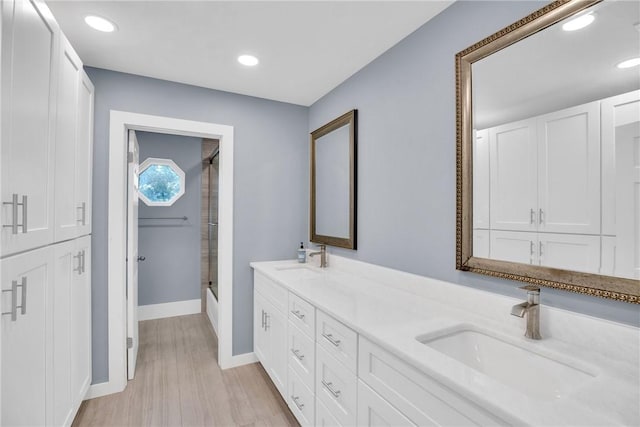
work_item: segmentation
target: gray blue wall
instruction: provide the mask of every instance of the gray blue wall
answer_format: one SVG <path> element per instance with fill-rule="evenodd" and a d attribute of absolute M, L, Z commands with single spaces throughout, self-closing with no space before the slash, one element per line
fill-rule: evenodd
<path fill-rule="evenodd" d="M 454 55 L 460 51 L 541 7 L 545 2 L 505 2 L 458 1 L 310 107 L 309 132 L 354 108 L 358 108 L 358 248 L 356 252 L 331 247 L 330 252 L 364 261 L 494 292 L 522 298 L 524 293 L 516 288 L 522 284 L 455 270 L 455 153 L 455 82 Z M 634 305 L 544 288 L 541 303 L 595 316 L 640 326 L 640 310 Z"/>
<path fill-rule="evenodd" d="M 108 381 L 107 256 L 108 220 L 106 215 L 108 198 L 108 160 L 109 110 L 116 110 L 223 124 L 234 126 L 234 213 L 233 354 L 252 352 L 252 309 L 253 287 L 249 261 L 294 258 L 300 241 L 307 237 L 308 153 L 308 109 L 304 107 L 121 73 L 91 68 L 86 69 L 96 89 L 95 102 L 93 191 L 92 324 L 93 383 Z"/>
<path fill-rule="evenodd" d="M 199 138 L 143 132 L 136 132 L 139 144 L 141 164 L 148 157 L 172 159 L 185 174 L 185 192 L 172 206 L 148 206 L 141 200 L 139 206 L 139 226 L 138 242 L 139 255 L 145 257 L 144 261 L 139 263 L 138 286 L 138 305 L 146 305 L 200 299 L 200 271 L 201 186 L 202 164 L 201 160 L 202 140 Z M 176 220 L 152 220 L 143 218 L 178 217 L 187 216 L 188 221 Z"/>

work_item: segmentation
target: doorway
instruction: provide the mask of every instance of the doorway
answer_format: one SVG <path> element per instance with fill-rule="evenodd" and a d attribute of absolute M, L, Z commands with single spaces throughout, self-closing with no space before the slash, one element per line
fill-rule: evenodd
<path fill-rule="evenodd" d="M 108 282 L 108 325 L 109 381 L 103 384 L 91 395 L 96 396 L 119 392 L 127 386 L 127 301 L 126 297 L 127 189 L 127 152 L 128 130 L 134 130 L 216 139 L 220 142 L 219 165 L 220 169 L 219 196 L 220 202 L 218 234 L 219 255 L 218 260 L 218 299 L 219 303 L 218 326 L 218 363 L 223 370 L 244 362 L 236 361 L 232 353 L 233 261 L 233 127 L 224 125 L 118 111 L 110 111 L 108 215 L 109 219 L 108 262 L 109 271 Z"/>

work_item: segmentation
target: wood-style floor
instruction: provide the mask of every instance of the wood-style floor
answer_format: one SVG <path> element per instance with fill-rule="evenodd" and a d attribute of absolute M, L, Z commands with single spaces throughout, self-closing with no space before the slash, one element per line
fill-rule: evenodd
<path fill-rule="evenodd" d="M 260 364 L 252 364 L 222 371 L 217 364 L 217 339 L 205 314 L 178 317 L 140 322 L 140 344 L 135 379 L 129 382 L 124 392 L 86 401 L 82 404 L 73 424 L 74 427 L 91 426 L 298 426 L 296 421 Z"/>

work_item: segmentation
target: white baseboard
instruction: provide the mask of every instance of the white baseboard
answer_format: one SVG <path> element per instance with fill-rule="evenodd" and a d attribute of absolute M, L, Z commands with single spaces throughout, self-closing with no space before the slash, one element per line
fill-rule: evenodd
<path fill-rule="evenodd" d="M 171 317 L 193 314 L 200 313 L 201 311 L 201 299 L 192 299 L 194 300 L 180 301 L 167 303 L 138 306 L 138 320 L 140 321 Z"/>
<path fill-rule="evenodd" d="M 254 352 L 253 352 L 232 356 L 230 363 L 225 369 L 233 368 L 253 363 L 258 362 L 258 359 Z"/>
<path fill-rule="evenodd" d="M 92 399 L 120 392 L 123 390 L 115 384 L 108 381 L 102 383 L 92 384 L 89 388 L 85 396 L 84 400 Z"/>
<path fill-rule="evenodd" d="M 206 312 L 212 326 L 217 336 L 218 336 L 218 302 L 213 295 L 212 291 L 209 288 L 207 291 Z"/>

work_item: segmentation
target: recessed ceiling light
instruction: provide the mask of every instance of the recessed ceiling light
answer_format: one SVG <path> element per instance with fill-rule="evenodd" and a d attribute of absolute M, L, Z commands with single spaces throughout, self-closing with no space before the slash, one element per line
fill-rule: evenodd
<path fill-rule="evenodd" d="M 640 64 L 640 57 L 636 57 L 621 62 L 617 64 L 617 68 L 622 69 L 630 68 L 632 67 L 639 66 Z"/>
<path fill-rule="evenodd" d="M 94 29 L 103 32 L 111 32 L 115 31 L 116 27 L 112 22 L 106 19 L 99 16 L 93 15 L 89 15 L 85 17 L 85 23 Z"/>
<path fill-rule="evenodd" d="M 240 64 L 247 66 L 253 66 L 258 65 L 259 61 L 255 56 L 249 55 L 240 55 L 237 59 Z"/>
<path fill-rule="evenodd" d="M 594 13 L 588 13 L 575 18 L 567 22 L 562 25 L 562 29 L 565 31 L 575 31 L 583 28 L 591 24 L 595 19 Z"/>

